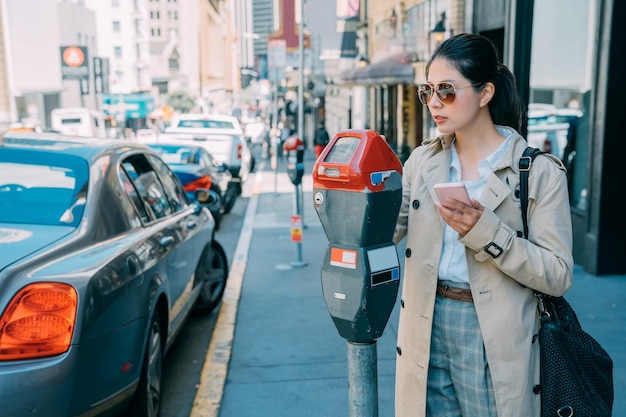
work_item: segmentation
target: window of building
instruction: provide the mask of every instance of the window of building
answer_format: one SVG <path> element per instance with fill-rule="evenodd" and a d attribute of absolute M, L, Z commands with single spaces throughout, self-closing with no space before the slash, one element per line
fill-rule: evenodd
<path fill-rule="evenodd" d="M 119 7 L 120 5 L 120 1 L 118 0 L 111 0 L 111 3 L 112 7 Z"/>
<path fill-rule="evenodd" d="M 120 21 L 114 21 L 112 22 L 113 30 L 114 32 L 118 32 L 118 34 L 121 30 L 121 25 Z"/>
<path fill-rule="evenodd" d="M 122 47 L 120 46 L 115 46 L 114 49 L 114 56 L 117 58 L 121 58 L 122 56 Z"/>

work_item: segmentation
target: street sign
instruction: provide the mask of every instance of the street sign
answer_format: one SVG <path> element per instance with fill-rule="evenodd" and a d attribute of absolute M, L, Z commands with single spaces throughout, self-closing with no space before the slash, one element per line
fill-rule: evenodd
<path fill-rule="evenodd" d="M 269 39 L 268 42 L 268 67 L 277 69 L 286 67 L 286 40 L 282 39 Z"/>
<path fill-rule="evenodd" d="M 60 49 L 62 68 L 61 66 L 62 74 L 62 79 L 68 79 L 89 80 L 89 74 L 88 47 L 79 46 L 61 46 Z"/>
<path fill-rule="evenodd" d="M 94 57 L 93 60 L 93 65 L 94 87 L 95 93 L 102 94 L 109 94 L 109 85 L 108 81 L 109 69 L 109 63 L 108 58 Z"/>

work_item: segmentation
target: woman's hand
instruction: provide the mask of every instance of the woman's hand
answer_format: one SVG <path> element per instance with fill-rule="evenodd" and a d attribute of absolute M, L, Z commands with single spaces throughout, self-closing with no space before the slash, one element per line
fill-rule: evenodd
<path fill-rule="evenodd" d="M 478 221 L 484 210 L 484 206 L 477 200 L 471 198 L 472 206 L 470 206 L 458 200 L 448 197 L 445 201 L 445 206 L 438 202 L 434 203 L 443 219 L 451 228 L 458 232 L 460 236 L 465 236 L 474 226 Z"/>

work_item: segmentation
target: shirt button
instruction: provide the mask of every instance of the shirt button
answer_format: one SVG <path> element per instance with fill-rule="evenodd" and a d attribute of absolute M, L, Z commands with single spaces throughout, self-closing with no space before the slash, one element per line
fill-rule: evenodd
<path fill-rule="evenodd" d="M 398 355 L 402 355 L 401 349 L 398 345 L 396 348 L 396 350 L 398 354 Z"/>
<path fill-rule="evenodd" d="M 419 208 L 420 204 L 419 200 L 414 200 L 413 199 L 412 204 L 413 209 L 417 209 Z"/>
<path fill-rule="evenodd" d="M 409 248 L 408 247 L 405 251 L 405 255 L 406 257 L 410 257 L 412 253 L 411 249 Z"/>

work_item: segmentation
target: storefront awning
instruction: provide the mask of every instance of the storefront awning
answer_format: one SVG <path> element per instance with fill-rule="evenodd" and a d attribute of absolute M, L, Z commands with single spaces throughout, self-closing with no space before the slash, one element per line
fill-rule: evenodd
<path fill-rule="evenodd" d="M 344 71 L 339 77 L 342 84 L 355 85 L 370 85 L 393 84 L 414 84 L 415 72 L 413 63 L 417 62 L 417 52 L 407 51 L 398 54 L 392 55 L 374 63 L 366 66 Z"/>

